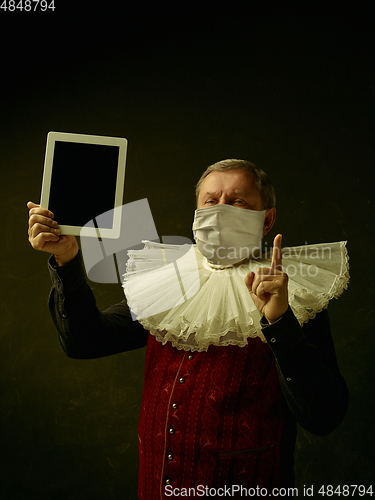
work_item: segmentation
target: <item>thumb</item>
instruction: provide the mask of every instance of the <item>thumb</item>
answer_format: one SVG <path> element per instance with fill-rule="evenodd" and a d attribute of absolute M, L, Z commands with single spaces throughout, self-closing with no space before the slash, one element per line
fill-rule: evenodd
<path fill-rule="evenodd" d="M 26 204 L 29 209 L 39 207 L 40 205 L 33 203 L 35 202 L 30 201 Z"/>

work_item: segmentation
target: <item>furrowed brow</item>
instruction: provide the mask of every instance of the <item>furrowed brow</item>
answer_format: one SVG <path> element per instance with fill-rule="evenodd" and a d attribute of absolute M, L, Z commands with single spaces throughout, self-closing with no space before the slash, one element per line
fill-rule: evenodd
<path fill-rule="evenodd" d="M 218 192 L 208 192 L 204 193 L 204 196 L 214 197 L 216 196 L 220 196 L 220 193 Z"/>

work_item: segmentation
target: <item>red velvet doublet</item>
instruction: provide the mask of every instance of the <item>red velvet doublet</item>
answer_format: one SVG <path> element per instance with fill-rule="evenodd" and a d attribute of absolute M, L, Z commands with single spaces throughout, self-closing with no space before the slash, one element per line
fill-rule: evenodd
<path fill-rule="evenodd" d="M 250 339 L 247 347 L 240 348 L 236 346 L 220 347 L 210 346 L 207 352 L 189 352 L 175 349 L 170 342 L 163 345 L 149 334 L 146 359 L 145 378 L 139 427 L 139 441 L 140 463 L 138 494 L 141 500 L 174 498 L 165 494 L 165 487 L 168 483 L 174 488 L 187 488 L 202 485 L 215 488 L 238 485 L 248 488 L 257 486 L 271 488 L 279 485 L 280 443 L 284 420 L 284 405 L 273 354 L 268 345 L 257 338 Z"/>

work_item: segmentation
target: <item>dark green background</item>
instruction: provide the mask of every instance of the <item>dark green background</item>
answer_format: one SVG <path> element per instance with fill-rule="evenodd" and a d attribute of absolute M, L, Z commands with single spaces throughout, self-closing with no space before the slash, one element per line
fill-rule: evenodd
<path fill-rule="evenodd" d="M 143 3 L 136 7 L 120 2 L 71 2 L 55 0 L 55 13 L 0 12 L 2 72 L 1 79 L 0 189 L 1 197 L 1 313 L 1 499 L 136 499 L 138 458 L 136 431 L 143 379 L 144 350 L 90 361 L 69 360 L 61 351 L 46 304 L 50 285 L 46 267 L 47 255 L 33 250 L 27 240 L 27 200 L 39 202 L 46 136 L 50 130 L 126 137 L 129 142 L 124 203 L 148 197 L 159 235 L 191 236 L 195 183 L 206 166 L 221 159 L 234 157 L 252 160 L 268 172 L 276 185 L 278 217 L 270 238 L 281 231 L 284 246 L 348 240 L 352 276 L 348 291 L 328 306 L 339 363 L 350 389 L 350 407 L 343 425 L 328 437 L 315 437 L 300 430 L 296 450 L 296 483 L 302 496 L 303 485 L 371 484 L 374 477 L 374 397 L 373 388 L 374 318 L 373 107 L 374 85 L 373 56 L 373 13 L 368 2 L 325 2 L 321 8 L 310 2 L 288 3 L 247 2 L 246 9 L 235 3 L 224 2 L 201 6 L 190 3 Z M 101 309 L 123 299 L 120 286 L 91 284 Z"/>

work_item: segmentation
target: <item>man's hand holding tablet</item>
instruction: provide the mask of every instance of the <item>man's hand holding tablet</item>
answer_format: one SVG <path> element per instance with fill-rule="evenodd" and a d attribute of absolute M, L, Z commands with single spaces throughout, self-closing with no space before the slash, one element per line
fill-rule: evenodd
<path fill-rule="evenodd" d="M 77 255 L 79 249 L 76 237 L 71 235 L 62 235 L 57 222 L 53 219 L 54 214 L 50 211 L 33 202 L 30 201 L 26 204 L 29 209 L 29 230 L 28 228 L 29 241 L 33 248 L 37 250 L 47 252 L 53 254 L 58 265 L 63 266 Z"/>
<path fill-rule="evenodd" d="M 29 215 L 29 241 L 34 249 L 53 254 L 58 265 L 64 265 L 77 255 L 79 248 L 76 238 L 84 228 L 84 236 L 107 238 L 119 238 L 122 211 L 115 208 L 122 206 L 124 186 L 127 139 L 121 138 L 54 132 L 48 133 L 40 204 L 28 201 Z M 54 219 L 56 214 L 59 224 Z"/>

